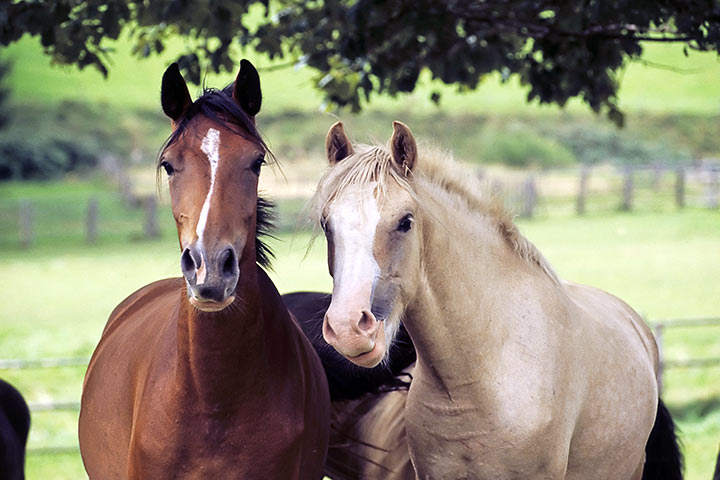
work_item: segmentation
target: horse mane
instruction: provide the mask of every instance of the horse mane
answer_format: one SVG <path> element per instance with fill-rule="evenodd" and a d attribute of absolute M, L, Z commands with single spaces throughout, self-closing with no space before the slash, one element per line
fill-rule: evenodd
<path fill-rule="evenodd" d="M 160 178 L 159 173 L 164 151 L 179 140 L 189 128 L 193 119 L 199 115 L 204 116 L 215 122 L 228 128 L 234 133 L 252 142 L 257 146 L 268 156 L 274 159 L 273 155 L 257 128 L 254 121 L 232 98 L 233 83 L 221 90 L 213 88 L 205 88 L 202 95 L 190 105 L 182 119 L 177 123 L 176 127 L 163 144 L 157 157 L 156 168 L 158 183 Z M 270 201 L 258 195 L 256 210 L 256 263 L 265 268 L 271 268 L 271 261 L 275 256 L 264 239 L 273 237 L 275 215 L 274 210 L 275 205 Z"/>
<path fill-rule="evenodd" d="M 416 185 L 423 186 L 434 200 L 449 202 L 456 209 L 462 209 L 472 214 L 478 214 L 488 219 L 512 250 L 527 262 L 538 267 L 554 282 L 559 284 L 559 279 L 551 266 L 540 252 L 519 230 L 513 221 L 513 216 L 504 206 L 501 199 L 489 191 L 467 168 L 455 162 L 450 153 L 429 145 L 423 145 L 419 148 L 415 166 L 410 175 L 406 176 L 395 166 L 388 147 L 378 145 L 353 144 L 355 153 L 328 170 L 321 180 L 316 193 L 311 203 L 311 212 L 316 225 L 319 225 L 328 204 L 349 185 L 366 184 L 375 181 L 381 195 L 386 193 L 389 182 L 394 182 L 407 191 L 422 205 L 426 200 L 420 197 Z"/>

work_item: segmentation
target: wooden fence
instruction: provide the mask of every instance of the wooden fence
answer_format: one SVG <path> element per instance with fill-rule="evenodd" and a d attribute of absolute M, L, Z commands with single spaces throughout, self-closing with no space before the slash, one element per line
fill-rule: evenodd
<path fill-rule="evenodd" d="M 495 171 L 479 169 L 477 174 L 486 180 L 491 190 L 504 198 L 507 206 L 521 217 L 530 218 L 539 215 L 553 214 L 582 215 L 601 212 L 624 211 L 664 211 L 691 208 L 720 209 L 720 162 L 706 162 L 690 167 L 665 166 L 658 164 L 651 166 L 617 168 L 609 165 L 589 166 L 563 170 L 552 169 L 532 172 L 508 170 Z M 102 232 L 115 231 L 118 205 L 111 210 L 94 195 L 82 200 L 86 204 L 71 211 L 65 209 L 55 217 L 49 218 L 47 211 L 59 212 L 52 198 L 43 198 L 0 201 L 0 215 L 7 219 L 2 225 L 7 231 L 17 227 L 17 237 L 13 237 L 14 232 L 8 231 L 2 236 L 4 245 L 17 241 L 22 248 L 28 248 L 56 235 L 69 235 L 67 226 L 71 226 L 77 242 L 96 243 Z M 119 213 L 125 217 L 133 217 L 141 236 L 148 238 L 156 237 L 160 234 L 157 198 L 154 194 L 138 195 L 136 189 L 126 172 L 109 157 L 103 161 L 104 168 L 119 194 L 126 211 Z"/>
<path fill-rule="evenodd" d="M 662 391 L 664 374 L 668 369 L 687 368 L 711 368 L 720 366 L 720 357 L 705 358 L 677 359 L 664 359 L 664 334 L 668 329 L 683 328 L 691 328 L 707 326 L 720 326 L 720 317 L 709 317 L 707 318 L 675 319 L 667 319 L 650 322 L 656 337 L 660 354 L 660 368 L 658 374 L 658 383 L 660 391 Z M 85 357 L 25 360 L 21 359 L 0 359 L 0 370 L 15 370 L 63 368 L 86 366 L 89 360 Z M 79 412 L 80 406 L 79 401 L 56 401 L 30 403 L 29 407 L 32 412 L 64 411 Z M 46 446 L 42 447 L 32 447 L 28 449 L 29 454 L 43 455 L 65 453 L 79 451 L 77 446 Z"/>
<path fill-rule="evenodd" d="M 666 319 L 653 322 L 652 326 L 658 347 L 660 362 L 658 374 L 658 385 L 661 394 L 663 387 L 663 377 L 665 370 L 672 368 L 705 368 L 720 365 L 720 357 L 680 359 L 674 359 L 666 360 L 664 357 L 664 334 L 667 329 L 678 328 L 690 328 L 710 326 L 720 326 L 720 317 L 707 317 L 703 318 L 683 319 Z"/>
<path fill-rule="evenodd" d="M 632 211 L 642 209 L 653 209 L 652 202 L 658 209 L 695 207 L 699 208 L 718 209 L 720 205 L 720 163 L 706 162 L 694 167 L 676 167 L 659 165 L 636 167 L 627 166 L 620 169 L 606 165 L 593 167 L 587 166 L 569 170 L 546 170 L 528 173 L 503 171 L 495 174 L 488 173 L 483 169 L 478 170 L 478 176 L 488 180 L 492 191 L 503 196 L 507 205 L 521 217 L 531 218 L 545 207 L 565 204 L 567 210 L 577 215 L 585 215 L 592 208 L 596 210 Z"/>

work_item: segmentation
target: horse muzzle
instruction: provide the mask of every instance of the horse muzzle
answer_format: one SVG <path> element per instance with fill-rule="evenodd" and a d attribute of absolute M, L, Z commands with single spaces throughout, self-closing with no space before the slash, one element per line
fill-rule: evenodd
<path fill-rule="evenodd" d="M 325 316 L 323 324 L 323 336 L 326 342 L 353 363 L 362 367 L 371 368 L 380 363 L 384 357 L 387 349 L 384 326 L 369 310 L 360 310 L 356 312 L 340 312 L 331 306 Z"/>
<path fill-rule="evenodd" d="M 186 281 L 188 298 L 189 302 L 196 308 L 205 312 L 215 312 L 223 310 L 235 300 L 235 291 L 239 278 L 239 264 L 237 254 L 232 244 L 212 251 L 199 248 L 196 244 L 192 244 L 183 251 L 181 258 L 181 268 Z"/>

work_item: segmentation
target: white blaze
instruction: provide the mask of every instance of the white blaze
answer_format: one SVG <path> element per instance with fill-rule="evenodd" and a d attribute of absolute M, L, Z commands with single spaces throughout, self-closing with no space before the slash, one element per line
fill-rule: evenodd
<path fill-rule="evenodd" d="M 200 242 L 202 242 L 204 230 L 206 226 L 212 195 L 213 195 L 215 179 L 219 161 L 219 141 L 220 133 L 217 129 L 209 128 L 203 140 L 201 146 L 201 150 L 207 155 L 210 167 L 210 187 L 203 205 L 196 228 L 196 233 Z"/>
<path fill-rule="evenodd" d="M 219 161 L 220 132 L 213 128 L 209 128 L 201 144 L 201 149 L 207 156 L 210 168 L 210 186 L 204 203 L 200 215 L 196 228 L 199 250 L 202 257 L 202 262 L 197 271 L 197 285 L 204 284 L 207 274 L 205 253 L 202 247 L 203 241 L 204 230 L 206 226 L 212 197 L 214 190 L 215 179 Z"/>
<path fill-rule="evenodd" d="M 369 297 L 359 300 L 363 302 L 371 302 L 372 290 L 380 271 L 373 252 L 375 232 L 380 219 L 377 203 L 374 194 L 375 182 L 356 189 L 348 189 L 330 206 L 329 211 L 334 247 L 334 263 L 333 267 L 334 279 L 333 297 L 338 297 L 347 301 L 346 295 L 351 298 L 356 296 L 359 292 L 367 293 Z M 368 309 L 371 303 L 367 303 Z"/>

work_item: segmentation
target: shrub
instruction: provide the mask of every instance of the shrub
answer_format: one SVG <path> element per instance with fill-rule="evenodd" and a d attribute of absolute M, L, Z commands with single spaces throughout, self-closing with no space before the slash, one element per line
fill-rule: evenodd
<path fill-rule="evenodd" d="M 481 157 L 484 162 L 499 163 L 514 167 L 526 167 L 533 166 L 543 168 L 567 166 L 575 163 L 576 159 L 573 153 L 554 139 L 542 137 L 530 131 L 520 130 L 514 132 L 497 134 L 492 136 L 487 136 Z"/>
<path fill-rule="evenodd" d="M 66 173 L 86 170 L 96 165 L 96 157 L 81 143 L 77 143 L 64 139 L 50 138 L 32 141 L 15 138 L 7 138 L 3 136 L 0 140 L 0 181 L 15 180 L 41 180 L 59 177 Z"/>
<path fill-rule="evenodd" d="M 561 130 L 558 134 L 559 140 L 572 151 L 581 163 L 590 164 L 609 162 L 622 165 L 645 165 L 654 163 L 669 164 L 689 162 L 689 154 L 678 149 L 670 147 L 661 141 L 645 141 L 634 136 L 627 135 L 615 129 L 606 129 L 587 124 L 576 127 L 569 127 Z"/>

